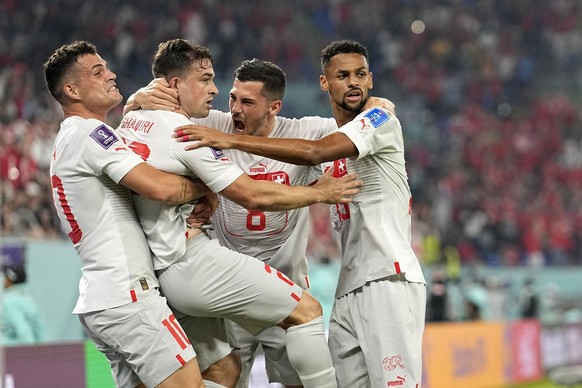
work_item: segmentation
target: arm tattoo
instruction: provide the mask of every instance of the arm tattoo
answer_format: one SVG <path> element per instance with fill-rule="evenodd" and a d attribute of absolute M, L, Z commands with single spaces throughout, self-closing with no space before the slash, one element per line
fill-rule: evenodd
<path fill-rule="evenodd" d="M 186 178 L 182 176 L 181 179 L 181 194 L 180 199 L 183 200 L 187 198 L 189 196 L 187 195 L 188 189 L 188 185 L 187 178 Z"/>

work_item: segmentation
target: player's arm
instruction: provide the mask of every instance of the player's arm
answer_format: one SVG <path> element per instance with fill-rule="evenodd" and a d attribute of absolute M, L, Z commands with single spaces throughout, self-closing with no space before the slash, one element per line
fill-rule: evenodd
<path fill-rule="evenodd" d="M 155 78 L 146 86 L 140 89 L 129 97 L 124 108 L 123 113 L 124 115 L 130 111 L 139 109 L 154 110 L 163 110 L 172 111 L 180 109 L 180 104 L 177 91 L 169 86 L 167 82 L 164 78 Z"/>
<path fill-rule="evenodd" d="M 199 180 L 192 180 L 186 177 L 167 173 L 160 171 L 144 162 L 137 165 L 126 174 L 119 183 L 149 199 L 164 202 L 175 205 L 186 203 L 210 194 L 211 192 L 205 184 Z"/>
<path fill-rule="evenodd" d="M 330 169 L 317 183 L 311 186 L 288 186 L 268 181 L 258 181 L 254 180 L 244 173 L 219 194 L 248 209 L 268 211 L 278 211 L 294 209 L 320 202 L 330 204 L 351 202 L 353 196 L 358 192 L 362 182 L 355 174 L 349 174 L 340 178 L 332 178 L 333 169 Z"/>
<path fill-rule="evenodd" d="M 352 141 L 343 133 L 335 132 L 318 140 L 268 138 L 246 135 L 226 134 L 210 128 L 192 124 L 176 128 L 175 136 L 183 140 L 199 140 L 199 142 L 186 146 L 187 150 L 208 146 L 220 149 L 236 149 L 293 164 L 306 165 L 315 165 L 343 158 L 358 156 L 358 150 Z"/>

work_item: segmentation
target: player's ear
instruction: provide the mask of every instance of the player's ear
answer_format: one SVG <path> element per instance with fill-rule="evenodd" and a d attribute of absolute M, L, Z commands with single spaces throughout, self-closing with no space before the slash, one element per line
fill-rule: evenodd
<path fill-rule="evenodd" d="M 177 77 L 173 77 L 168 81 L 168 85 L 170 88 L 177 89 L 177 86 L 179 82 L 179 78 Z"/>
<path fill-rule="evenodd" d="M 63 92 L 65 96 L 71 99 L 76 100 L 80 98 L 79 95 L 78 91 L 75 85 L 70 83 L 67 83 L 63 85 Z"/>
<path fill-rule="evenodd" d="M 325 76 L 324 75 L 320 75 L 320 86 L 323 91 L 325 91 L 329 90 L 329 88 L 327 80 Z"/>
<path fill-rule="evenodd" d="M 282 105 L 282 101 L 280 100 L 274 100 L 276 101 L 272 101 L 269 107 L 269 113 L 272 115 L 276 115 L 280 112 Z"/>

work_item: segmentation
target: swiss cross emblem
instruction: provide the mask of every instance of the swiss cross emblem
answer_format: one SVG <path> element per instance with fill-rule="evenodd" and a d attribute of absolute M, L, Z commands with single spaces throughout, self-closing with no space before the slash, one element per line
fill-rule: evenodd
<path fill-rule="evenodd" d="M 290 181 L 289 177 L 287 173 L 283 171 L 279 171 L 275 172 L 269 172 L 269 173 L 249 175 L 252 179 L 257 180 L 264 180 L 271 181 L 289 186 L 290 185 Z"/>
<path fill-rule="evenodd" d="M 282 172 L 275 172 L 277 173 L 272 173 L 271 178 L 271 180 L 277 183 L 289 185 L 288 179 L 288 175 L 286 173 Z"/>
<path fill-rule="evenodd" d="M 346 159 L 341 159 L 334 161 L 334 166 L 335 170 L 334 173 L 334 177 L 341 177 L 347 174 L 347 170 Z"/>

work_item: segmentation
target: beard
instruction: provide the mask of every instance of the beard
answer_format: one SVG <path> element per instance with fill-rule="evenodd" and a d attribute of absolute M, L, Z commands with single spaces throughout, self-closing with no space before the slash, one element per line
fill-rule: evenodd
<path fill-rule="evenodd" d="M 367 99 L 367 97 L 361 100 L 357 105 L 352 105 L 348 104 L 345 100 L 343 100 L 337 105 L 343 109 L 347 111 L 355 113 L 359 113 L 362 109 L 366 103 Z"/>

